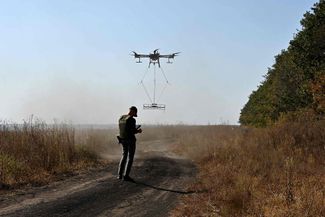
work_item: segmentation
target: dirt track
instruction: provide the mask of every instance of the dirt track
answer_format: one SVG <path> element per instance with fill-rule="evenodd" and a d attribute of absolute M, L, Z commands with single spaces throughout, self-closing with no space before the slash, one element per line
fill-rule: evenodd
<path fill-rule="evenodd" d="M 13 195 L 0 196 L 0 216 L 32 216 L 30 217 L 51 216 L 168 216 L 168 212 L 177 205 L 177 199 L 179 195 L 194 193 L 186 191 L 186 184 L 192 181 L 195 174 L 195 168 L 192 162 L 188 160 L 179 158 L 167 152 L 167 145 L 160 141 L 146 143 L 142 146 L 148 145 L 152 148 L 144 152 L 139 149 L 131 174 L 137 183 L 125 182 L 116 179 L 117 160 L 106 168 L 99 170 L 95 170 L 82 175 L 74 176 L 60 182 L 53 183 L 48 186 L 30 189 Z"/>

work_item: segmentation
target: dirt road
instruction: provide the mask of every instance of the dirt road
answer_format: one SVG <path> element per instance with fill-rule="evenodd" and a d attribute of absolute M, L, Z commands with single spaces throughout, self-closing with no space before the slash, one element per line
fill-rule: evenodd
<path fill-rule="evenodd" d="M 73 176 L 62 181 L 50 184 L 50 185 L 16 192 L 11 195 L 6 195 L 0 196 L 0 216 L 11 216 L 15 217 L 22 216 L 26 217 L 57 216 L 143 216 L 168 216 L 168 212 L 177 205 L 177 200 L 179 195 L 190 194 L 194 192 L 186 191 L 186 184 L 192 181 L 195 174 L 195 165 L 189 160 L 180 158 L 168 152 L 168 146 L 167 141 L 152 141 L 142 144 L 142 149 L 137 152 L 136 158 L 131 175 L 135 178 L 135 183 L 121 181 L 116 178 L 117 161 L 112 162 L 108 167 L 98 170 L 94 170 L 77 176 Z"/>

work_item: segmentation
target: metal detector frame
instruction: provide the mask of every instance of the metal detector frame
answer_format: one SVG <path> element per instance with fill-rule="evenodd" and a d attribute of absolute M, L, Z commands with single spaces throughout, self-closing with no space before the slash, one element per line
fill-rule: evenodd
<path fill-rule="evenodd" d="M 166 105 L 165 104 L 161 104 L 153 103 L 151 104 L 143 104 L 143 109 L 148 110 L 148 109 L 153 110 L 164 110 L 166 109 Z"/>

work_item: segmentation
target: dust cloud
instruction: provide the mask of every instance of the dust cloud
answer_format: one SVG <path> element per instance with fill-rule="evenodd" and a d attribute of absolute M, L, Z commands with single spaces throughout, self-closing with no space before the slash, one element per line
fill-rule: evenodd
<path fill-rule="evenodd" d="M 172 85 L 167 88 L 164 95 L 159 103 L 164 103 L 167 107 L 166 111 L 151 111 L 141 109 L 143 103 L 149 103 L 141 86 L 136 84 L 127 86 L 119 85 L 112 83 L 106 86 L 98 83 L 69 79 L 54 79 L 45 84 L 34 84 L 31 90 L 24 93 L 24 100 L 14 116 L 21 120 L 33 115 L 49 123 L 56 119 L 63 122 L 78 124 L 116 124 L 119 116 L 128 112 L 128 108 L 132 105 L 138 106 L 139 110 L 137 121 L 140 124 L 217 124 L 223 120 L 229 120 L 237 108 L 233 104 L 231 100 L 208 89 L 203 89 L 199 87 L 190 87 L 179 84 Z"/>
<path fill-rule="evenodd" d="M 23 118 L 33 115 L 48 122 L 52 121 L 56 118 L 61 121 L 71 122 L 74 124 L 100 124 L 115 123 L 117 118 L 123 110 L 129 106 L 121 100 L 123 93 L 118 93 L 121 95 L 118 95 L 108 87 L 96 87 L 93 85 L 89 85 L 85 82 L 77 82 L 69 80 L 54 80 L 56 81 L 51 81 L 48 87 L 42 89 L 36 87 L 28 93 L 26 93 L 26 98 L 19 112 L 20 116 Z"/>

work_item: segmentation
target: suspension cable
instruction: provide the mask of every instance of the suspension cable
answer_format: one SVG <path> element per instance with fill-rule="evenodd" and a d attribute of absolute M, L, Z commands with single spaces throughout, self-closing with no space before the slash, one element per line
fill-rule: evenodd
<path fill-rule="evenodd" d="M 160 100 L 167 87 L 167 85 L 171 85 L 170 84 L 164 71 L 162 67 L 160 67 L 162 73 L 164 77 L 166 82 L 159 96 L 158 101 Z"/>
<path fill-rule="evenodd" d="M 147 74 L 149 70 L 149 68 L 147 68 L 141 80 L 140 79 L 140 83 L 143 82 L 143 81 Z"/>
<path fill-rule="evenodd" d="M 141 82 L 139 83 L 143 85 L 142 86 L 147 96 L 151 103 L 152 103 L 152 100 L 148 91 L 146 87 L 143 82 L 142 80 Z"/>
<path fill-rule="evenodd" d="M 143 81 L 144 81 L 144 79 L 148 73 L 149 71 L 149 66 L 144 73 L 142 78 L 139 83 L 140 84 L 141 84 L 147 96 L 151 103 L 156 103 L 156 85 L 157 87 L 156 80 L 156 64 L 153 64 L 154 66 L 153 87 L 153 100 L 151 97 L 148 90 L 145 85 Z M 164 71 L 162 67 L 159 67 L 164 78 L 166 83 L 165 84 L 162 90 L 157 99 L 158 102 L 160 100 L 168 85 L 170 85 L 170 84 Z"/>
<path fill-rule="evenodd" d="M 154 83 L 153 98 L 153 103 L 157 102 L 155 101 L 156 89 L 156 64 L 154 64 Z"/>
<path fill-rule="evenodd" d="M 165 83 L 164 87 L 161 92 L 158 98 L 158 100 L 159 102 L 163 94 L 167 87 L 168 83 Z"/>
<path fill-rule="evenodd" d="M 169 82 L 162 67 L 160 67 L 162 73 L 164 77 L 167 84 L 169 84 Z"/>

